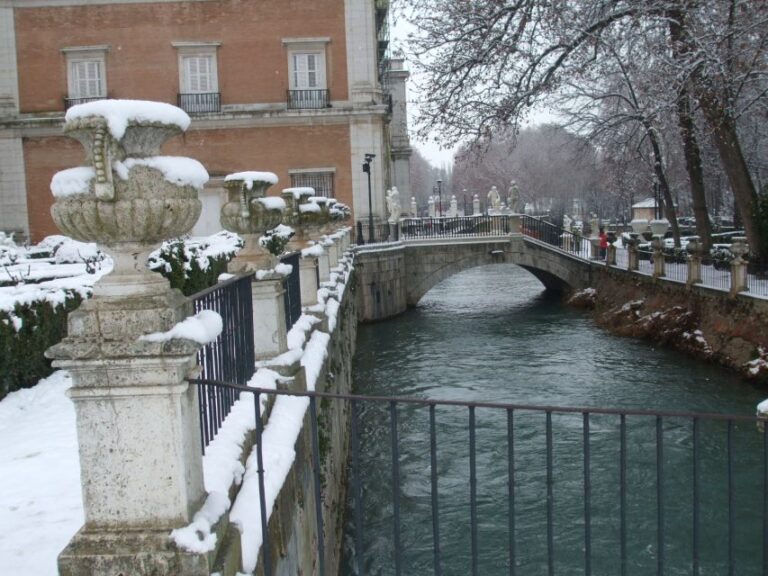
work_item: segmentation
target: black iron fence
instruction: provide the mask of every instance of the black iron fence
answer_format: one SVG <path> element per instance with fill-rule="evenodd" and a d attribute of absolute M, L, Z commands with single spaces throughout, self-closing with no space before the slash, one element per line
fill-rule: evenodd
<path fill-rule="evenodd" d="M 301 300 L 300 273 L 300 253 L 296 252 L 281 257 L 281 263 L 292 266 L 292 271 L 284 280 L 285 293 L 284 298 L 286 327 L 289 332 L 302 313 Z"/>
<path fill-rule="evenodd" d="M 400 239 L 399 228 L 398 224 L 391 224 L 387 222 L 370 224 L 367 220 L 359 220 L 353 230 L 352 238 L 352 242 L 358 245 L 381 243 L 396 241 Z"/>
<path fill-rule="evenodd" d="M 223 318 L 223 331 L 215 341 L 204 346 L 198 353 L 198 362 L 201 368 L 200 377 L 204 380 L 221 380 L 244 386 L 253 376 L 255 369 L 255 357 L 253 335 L 253 311 L 251 285 L 253 278 L 252 274 L 237 276 L 189 297 L 196 313 L 202 310 L 211 310 L 216 312 Z M 201 432 L 203 451 L 215 436 L 239 395 L 237 389 L 218 386 L 201 386 L 199 392 L 199 401 Z"/>
<path fill-rule="evenodd" d="M 439 217 L 431 218 L 408 218 L 401 221 L 401 234 L 404 239 L 413 239 L 439 237 L 452 238 L 487 236 L 502 236 L 511 233 L 509 218 L 505 216 L 491 216 L 480 215 L 476 216 Z"/>
<path fill-rule="evenodd" d="M 521 215 L 521 232 L 527 236 L 541 241 L 582 258 L 587 259 L 590 257 L 590 243 L 588 238 L 564 229 L 542 219 L 526 215 Z"/>
<path fill-rule="evenodd" d="M 351 410 L 348 542 L 345 563 L 350 574 L 442 574 L 445 567 L 457 574 L 616 574 L 712 574 L 725 575 L 768 574 L 768 428 L 765 420 L 750 416 L 638 410 L 620 410 L 357 396 L 242 388 L 218 382 L 196 380 L 192 383 L 254 393 L 257 408 L 262 395 L 308 396 L 317 542 L 318 574 L 325 575 L 323 530 L 319 406 L 343 401 Z M 265 576 L 273 574 L 266 506 L 261 502 L 262 566 Z M 258 478 L 263 495 L 262 418 L 256 418 Z M 478 478 L 487 466 L 499 467 L 486 487 Z"/>
<path fill-rule="evenodd" d="M 303 90 L 287 90 L 287 99 L 288 109 L 319 109 L 329 107 L 330 103 L 329 90 L 325 89 L 307 89 Z"/>
<path fill-rule="evenodd" d="M 221 111 L 220 92 L 212 92 L 210 93 L 178 93 L 178 107 L 189 113 L 217 113 Z"/>

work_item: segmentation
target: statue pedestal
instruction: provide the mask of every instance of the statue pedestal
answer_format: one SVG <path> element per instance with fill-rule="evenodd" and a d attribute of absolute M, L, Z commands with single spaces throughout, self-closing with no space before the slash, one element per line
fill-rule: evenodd
<path fill-rule="evenodd" d="M 282 277 L 252 281 L 252 287 L 254 346 L 257 360 L 261 360 L 274 357 L 287 351 L 287 331 L 284 300 L 285 292 Z"/>

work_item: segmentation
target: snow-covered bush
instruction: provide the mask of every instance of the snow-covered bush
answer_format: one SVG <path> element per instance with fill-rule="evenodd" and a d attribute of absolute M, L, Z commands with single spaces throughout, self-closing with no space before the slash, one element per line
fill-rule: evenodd
<path fill-rule="evenodd" d="M 291 227 L 281 224 L 275 228 L 267 231 L 264 236 L 260 237 L 259 242 L 260 245 L 268 250 L 273 256 L 279 256 L 283 254 L 286 246 L 294 235 L 295 231 Z"/>
<path fill-rule="evenodd" d="M 223 231 L 211 236 L 195 238 L 187 237 L 173 239 L 163 243 L 160 249 L 151 254 L 148 261 L 149 268 L 169 279 L 172 287 L 179 289 L 188 296 L 215 285 L 220 274 L 226 272 L 227 264 L 244 244 L 239 236 L 231 232 Z"/>

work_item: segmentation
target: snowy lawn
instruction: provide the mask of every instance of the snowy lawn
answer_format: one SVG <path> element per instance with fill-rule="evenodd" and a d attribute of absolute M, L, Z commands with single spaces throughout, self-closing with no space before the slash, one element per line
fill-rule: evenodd
<path fill-rule="evenodd" d="M 58 371 L 32 388 L 10 393 L 0 404 L 0 476 L 3 488 L 0 494 L 0 542 L 1 573 L 11 576 L 56 576 L 58 572 L 56 564 L 57 555 L 84 523 L 74 406 L 64 392 L 71 386 L 71 379 L 66 372 Z"/>

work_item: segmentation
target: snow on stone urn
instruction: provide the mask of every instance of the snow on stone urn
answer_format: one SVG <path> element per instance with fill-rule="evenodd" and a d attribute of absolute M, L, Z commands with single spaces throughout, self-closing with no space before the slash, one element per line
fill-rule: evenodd
<path fill-rule="evenodd" d="M 76 239 L 101 244 L 114 259 L 116 270 L 97 285 L 97 294 L 123 295 L 166 289 L 165 280 L 146 269 L 146 257 L 163 239 L 183 234 L 190 230 L 200 215 L 201 205 L 198 194 L 209 177 L 205 168 L 194 159 L 159 155 L 160 147 L 168 138 L 182 133 L 189 125 L 191 119 L 181 109 L 165 103 L 125 100 L 104 100 L 71 107 L 67 112 L 64 133 L 81 142 L 86 150 L 88 165 L 59 172 L 52 178 L 51 189 L 55 199 L 51 212 L 55 223 L 64 233 Z"/>
<path fill-rule="evenodd" d="M 296 228 L 296 234 L 290 244 L 290 249 L 300 249 L 305 247 L 308 243 L 317 241 L 322 237 L 333 232 L 351 217 L 351 211 L 348 206 L 337 201 L 333 198 L 317 196 L 313 187 L 297 187 L 284 189 L 282 195 L 288 206 L 288 212 L 287 223 Z"/>
<path fill-rule="evenodd" d="M 225 186 L 228 191 L 228 201 L 221 208 L 220 222 L 225 229 L 243 235 L 245 246 L 230 264 L 230 270 L 239 271 L 273 267 L 274 263 L 268 251 L 260 245 L 259 238 L 267 232 L 282 223 L 285 216 L 286 204 L 282 198 L 265 196 L 268 188 L 278 182 L 277 176 L 270 172 L 249 171 L 230 174 L 225 177 Z"/>

